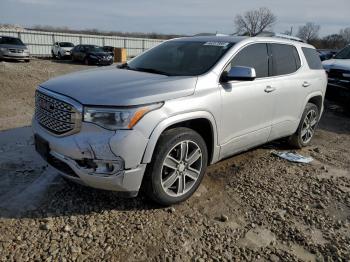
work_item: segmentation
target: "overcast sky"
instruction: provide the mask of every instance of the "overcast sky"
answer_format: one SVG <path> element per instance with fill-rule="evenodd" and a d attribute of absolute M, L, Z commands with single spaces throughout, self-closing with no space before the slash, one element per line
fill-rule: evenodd
<path fill-rule="evenodd" d="M 265 6 L 272 10 L 278 19 L 274 27 L 274 32 L 284 32 L 293 26 L 295 32 L 300 25 L 310 21 L 321 25 L 321 36 L 337 32 L 342 28 L 350 26 L 350 0 L 225 0 L 0 0 L 0 23 L 9 23 L 27 26 L 40 25 L 65 26 L 75 29 L 94 29 L 130 32 L 153 32 L 162 33 L 193 34 L 203 32 L 233 33 L 234 29 L 233 22 L 235 15 L 251 9 Z"/>

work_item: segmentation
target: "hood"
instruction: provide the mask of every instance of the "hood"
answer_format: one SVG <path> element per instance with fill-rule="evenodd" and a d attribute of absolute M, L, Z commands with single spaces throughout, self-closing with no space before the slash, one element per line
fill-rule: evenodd
<path fill-rule="evenodd" d="M 72 47 L 62 47 L 60 48 L 66 51 L 70 51 L 74 48 Z"/>
<path fill-rule="evenodd" d="M 85 105 L 127 106 L 144 104 L 158 102 L 188 96 L 194 93 L 197 77 L 184 77 L 176 76 L 170 77 L 162 75 L 134 71 L 112 67 L 106 68 L 82 71 L 54 78 L 40 85 L 41 87 L 60 94 L 65 95 Z"/>
<path fill-rule="evenodd" d="M 101 57 L 103 56 L 107 56 L 111 54 L 108 52 L 89 52 L 88 54 Z"/>
<path fill-rule="evenodd" d="M 0 44 L 1 49 L 2 48 L 6 48 L 11 49 L 9 48 L 14 49 L 18 49 L 27 50 L 27 47 L 24 45 L 16 45 L 4 44 Z"/>
<path fill-rule="evenodd" d="M 323 66 L 326 70 L 335 69 L 350 70 L 350 59 L 331 59 L 322 62 Z"/>

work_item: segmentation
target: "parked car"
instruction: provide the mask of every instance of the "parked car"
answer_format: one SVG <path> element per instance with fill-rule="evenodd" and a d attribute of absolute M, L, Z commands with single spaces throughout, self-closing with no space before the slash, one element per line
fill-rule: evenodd
<path fill-rule="evenodd" d="M 28 49 L 26 45 L 19 38 L 7 36 L 0 36 L 0 59 L 19 60 L 24 60 L 25 62 L 29 62 L 30 60 L 30 54 Z"/>
<path fill-rule="evenodd" d="M 73 61 L 77 61 L 84 62 L 84 64 L 88 65 L 92 64 L 103 65 L 109 65 L 113 64 L 113 56 L 108 52 L 104 51 L 102 47 L 94 45 L 77 45 L 72 49 L 71 53 L 72 59 Z"/>
<path fill-rule="evenodd" d="M 104 46 L 102 47 L 105 52 L 109 52 L 110 54 L 114 56 L 114 47 L 112 46 Z"/>
<path fill-rule="evenodd" d="M 323 66 L 328 74 L 328 92 L 330 96 L 340 99 L 344 102 L 350 103 L 350 45 L 348 45 L 344 48 L 331 59 L 329 60 L 323 61 Z"/>
<path fill-rule="evenodd" d="M 135 197 L 142 186 L 149 197 L 163 205 L 171 205 L 185 200 L 195 192 L 202 180 L 207 166 L 227 157 L 279 138 L 287 138 L 291 145 L 298 148 L 309 145 L 323 110 L 323 105 L 327 82 L 327 77 L 317 53 L 313 46 L 295 41 L 266 37 L 248 38 L 225 36 L 179 38 L 167 41 L 149 50 L 117 68 L 111 67 L 74 73 L 52 79 L 40 85 L 36 92 L 36 112 L 32 123 L 37 151 L 67 179 L 96 188 L 122 192 Z"/>
<path fill-rule="evenodd" d="M 318 49 L 317 51 L 319 54 L 321 61 L 327 60 L 332 58 L 335 54 L 337 54 L 338 51 L 337 50 L 323 49 Z"/>
<path fill-rule="evenodd" d="M 55 58 L 61 59 L 65 57 L 70 57 L 71 55 L 71 50 L 74 48 L 74 44 L 69 42 L 55 42 L 51 50 L 52 57 Z"/>

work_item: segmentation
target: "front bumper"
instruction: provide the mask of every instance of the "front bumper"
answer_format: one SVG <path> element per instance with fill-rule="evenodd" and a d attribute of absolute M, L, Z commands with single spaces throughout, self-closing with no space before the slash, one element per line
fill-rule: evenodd
<path fill-rule="evenodd" d="M 35 136 L 38 136 L 48 143 L 48 156 L 44 159 L 62 175 L 75 182 L 95 188 L 126 193 L 130 196 L 136 196 L 140 188 L 146 167 L 146 164 L 142 164 L 141 160 L 148 141 L 137 130 L 110 131 L 99 127 L 93 124 L 83 123 L 80 132 L 72 135 L 62 137 L 58 137 L 51 134 L 45 129 L 33 118 L 32 126 Z M 87 161 L 104 165 L 106 163 L 113 165 L 113 170 L 101 172 L 101 169 L 84 164 Z"/>
<path fill-rule="evenodd" d="M 91 64 L 92 63 L 98 65 L 109 65 L 113 63 L 113 58 L 111 59 L 96 58 L 92 58 L 90 57 L 89 59 Z"/>

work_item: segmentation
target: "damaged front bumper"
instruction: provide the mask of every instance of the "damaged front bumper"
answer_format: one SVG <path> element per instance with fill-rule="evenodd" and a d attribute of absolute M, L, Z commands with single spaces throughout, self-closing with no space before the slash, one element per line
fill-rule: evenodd
<path fill-rule="evenodd" d="M 117 191 L 125 193 L 129 196 L 136 196 L 140 188 L 143 176 L 146 168 L 146 164 L 141 164 L 142 156 L 149 139 L 143 137 L 138 131 L 134 130 L 109 131 L 95 125 L 87 123 L 82 123 L 81 132 L 71 135 L 63 137 L 54 136 L 46 131 L 34 118 L 32 124 L 34 132 L 36 138 L 40 137 L 47 144 L 48 150 L 47 156 L 43 156 L 47 162 L 57 170 L 65 177 L 75 182 L 92 187 L 105 190 Z"/>

